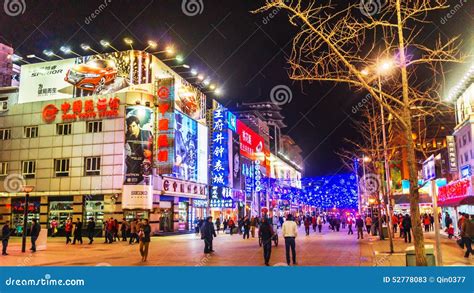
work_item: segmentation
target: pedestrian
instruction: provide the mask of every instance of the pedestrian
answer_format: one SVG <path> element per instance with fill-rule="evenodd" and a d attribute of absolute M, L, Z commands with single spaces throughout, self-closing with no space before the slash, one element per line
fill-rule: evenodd
<path fill-rule="evenodd" d="M 235 228 L 235 223 L 231 217 L 228 222 L 229 229 L 230 231 L 230 235 L 233 235 L 233 231 Z"/>
<path fill-rule="evenodd" d="M 74 234 L 74 238 L 72 244 L 74 244 L 76 243 L 76 239 L 81 244 L 83 244 L 82 235 L 82 223 L 78 217 L 75 224 Z"/>
<path fill-rule="evenodd" d="M 311 223 L 309 218 L 307 216 L 304 221 L 304 224 L 306 236 L 309 236 L 310 229 L 310 225 Z"/>
<path fill-rule="evenodd" d="M 288 265 L 290 265 L 290 249 L 291 249 L 293 264 L 295 265 L 297 264 L 296 259 L 296 250 L 295 239 L 297 236 L 297 226 L 293 219 L 293 216 L 289 213 L 286 220 L 283 224 L 282 227 L 282 234 L 285 240 L 286 260 Z"/>
<path fill-rule="evenodd" d="M 317 219 L 315 215 L 311 218 L 312 224 L 313 232 L 316 232 L 317 223 Z"/>
<path fill-rule="evenodd" d="M 138 237 L 137 231 L 136 229 L 137 223 L 137 219 L 132 219 L 130 222 L 130 233 L 129 244 L 131 244 L 135 243 Z"/>
<path fill-rule="evenodd" d="M 88 222 L 87 225 L 86 230 L 89 241 L 88 245 L 89 244 L 92 244 L 94 240 L 93 238 L 95 233 L 95 226 L 96 224 L 93 217 L 90 217 Z"/>
<path fill-rule="evenodd" d="M 226 230 L 228 226 L 228 220 L 226 217 L 223 222 L 223 232 L 225 233 Z"/>
<path fill-rule="evenodd" d="M 429 232 L 430 231 L 430 227 L 431 223 L 430 219 L 426 213 L 423 218 L 424 230 L 425 232 Z"/>
<path fill-rule="evenodd" d="M 72 221 L 70 218 L 67 218 L 66 222 L 64 227 L 66 236 L 66 244 L 69 244 L 71 242 L 71 238 L 73 226 Z"/>
<path fill-rule="evenodd" d="M 324 221 L 322 216 L 320 215 L 318 215 L 317 220 L 317 224 L 319 233 L 321 233 L 322 229 L 323 221 Z"/>
<path fill-rule="evenodd" d="M 467 213 L 464 215 L 467 218 L 464 220 L 461 232 L 461 236 L 463 239 L 464 244 L 466 248 L 466 252 L 464 256 L 465 258 L 469 258 L 469 256 L 474 254 L 472 248 L 472 242 L 474 238 L 474 215 L 471 215 L 469 220 Z"/>
<path fill-rule="evenodd" d="M 52 237 L 55 237 L 58 231 L 58 223 L 56 219 L 54 217 L 50 224 L 51 234 Z"/>
<path fill-rule="evenodd" d="M 206 254 L 214 252 L 212 242 L 213 242 L 213 238 L 217 236 L 217 235 L 214 229 L 214 225 L 212 223 L 212 217 L 208 217 L 206 222 L 205 222 L 201 228 L 201 239 L 204 240 L 204 253 Z"/>
<path fill-rule="evenodd" d="M 379 231 L 379 220 L 378 216 L 376 216 L 373 218 L 372 225 L 373 236 L 377 236 Z M 383 240 L 382 238 L 381 240 Z"/>
<path fill-rule="evenodd" d="M 219 233 L 221 225 L 220 218 L 218 217 L 215 222 L 216 228 L 217 233 Z"/>
<path fill-rule="evenodd" d="M 367 231 L 367 232 L 370 236 L 372 224 L 372 219 L 368 214 L 365 220 L 365 224 Z"/>
<path fill-rule="evenodd" d="M 2 227 L 2 255 L 8 255 L 7 250 L 7 248 L 11 232 L 10 225 L 9 221 L 6 221 L 4 225 Z"/>
<path fill-rule="evenodd" d="M 406 214 L 403 220 L 402 225 L 403 225 L 405 242 L 411 243 L 411 233 L 412 225 L 410 216 L 407 214 Z"/>
<path fill-rule="evenodd" d="M 393 215 L 392 216 L 392 222 L 393 232 L 395 236 L 395 233 L 397 233 L 398 222 L 398 218 L 395 214 Z"/>
<path fill-rule="evenodd" d="M 41 228 L 40 224 L 38 223 L 37 219 L 34 219 L 33 218 L 30 232 L 31 244 L 32 245 L 30 249 L 33 253 L 36 252 L 36 241 L 39 236 Z"/>
<path fill-rule="evenodd" d="M 447 229 L 448 237 L 448 239 L 452 239 L 454 236 L 454 227 L 451 223 Z"/>
<path fill-rule="evenodd" d="M 119 224 L 117 219 L 114 219 L 113 224 L 113 241 L 116 242 L 114 241 L 119 241 L 118 230 L 119 232 Z"/>
<path fill-rule="evenodd" d="M 239 219 L 237 223 L 238 228 L 238 232 L 240 236 L 242 234 L 242 230 L 244 219 L 243 217 Z"/>
<path fill-rule="evenodd" d="M 453 223 L 453 221 L 448 212 L 446 212 L 445 215 L 445 227 L 448 228 L 451 226 L 449 225 Z"/>
<path fill-rule="evenodd" d="M 151 233 L 151 227 L 149 224 L 148 219 L 143 219 L 142 221 L 142 225 L 140 226 L 139 239 L 140 243 L 139 248 L 140 253 L 142 257 L 142 262 L 146 262 L 147 261 L 149 246 L 151 239 L 150 235 Z"/>
<path fill-rule="evenodd" d="M 434 220 L 435 220 L 433 215 L 431 214 L 429 214 L 430 222 L 430 231 L 434 231 Z"/>
<path fill-rule="evenodd" d="M 245 217 L 243 221 L 243 225 L 244 231 L 243 238 L 244 240 L 246 236 L 248 240 L 250 236 L 250 219 L 249 221 L 248 217 Z"/>
<path fill-rule="evenodd" d="M 250 221 L 250 227 L 252 238 L 255 238 L 255 232 L 257 224 L 257 218 L 256 218 L 252 216 L 251 220 Z"/>
<path fill-rule="evenodd" d="M 129 225 L 125 218 L 124 217 L 120 226 L 121 235 L 122 237 L 122 241 L 127 241 L 127 232 L 129 228 Z"/>
<path fill-rule="evenodd" d="M 459 214 L 459 218 L 457 224 L 458 229 L 460 237 L 459 241 L 459 245 L 464 249 L 465 245 L 464 242 L 464 238 L 462 236 L 462 226 L 465 220 L 465 216 L 461 211 Z"/>
<path fill-rule="evenodd" d="M 341 220 L 339 216 L 335 218 L 335 222 L 334 226 L 335 226 L 337 232 L 339 232 L 341 224 Z"/>
<path fill-rule="evenodd" d="M 352 235 L 353 233 L 352 227 L 353 223 L 353 219 L 352 216 L 349 216 L 347 219 L 348 231 L 348 235 Z"/>
<path fill-rule="evenodd" d="M 113 218 L 109 218 L 105 226 L 106 232 L 106 236 L 105 243 L 112 244 L 113 240 L 114 224 Z"/>
<path fill-rule="evenodd" d="M 364 223 L 364 219 L 363 221 L 360 215 L 358 215 L 356 221 L 355 220 L 355 225 L 357 229 L 358 234 L 357 239 L 364 239 L 363 235 Z"/>
<path fill-rule="evenodd" d="M 342 229 L 345 229 L 347 220 L 345 216 L 344 215 L 341 219 Z"/>
<path fill-rule="evenodd" d="M 269 267 L 270 256 L 271 258 L 272 239 L 274 236 L 274 231 L 272 227 L 268 221 L 266 217 L 262 217 L 262 222 L 259 229 L 259 237 L 260 237 L 262 241 L 264 260 L 265 265 Z"/>

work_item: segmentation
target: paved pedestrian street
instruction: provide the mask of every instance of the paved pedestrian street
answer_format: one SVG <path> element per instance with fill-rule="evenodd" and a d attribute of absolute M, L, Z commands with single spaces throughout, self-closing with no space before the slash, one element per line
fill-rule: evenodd
<path fill-rule="evenodd" d="M 103 238 L 96 238 L 92 245 L 85 244 L 79 245 L 66 245 L 63 238 L 48 238 L 47 250 L 34 253 L 21 253 L 21 238 L 12 238 L 9 245 L 8 256 L 1 256 L 0 261 L 1 266 L 260 266 L 264 265 L 262 248 L 258 247 L 258 237 L 243 240 L 241 235 L 230 235 L 220 233 L 214 241 L 214 247 L 215 253 L 207 255 L 203 254 L 203 241 L 196 234 L 191 234 L 157 237 L 153 237 L 147 262 L 141 262 L 137 244 L 130 245 L 126 242 L 115 242 L 111 244 L 104 244 Z M 366 235 L 364 240 L 358 241 L 356 234 L 347 236 L 347 229 L 343 229 L 339 232 L 332 232 L 325 226 L 322 234 L 311 232 L 309 236 L 305 236 L 304 227 L 300 228 L 296 243 L 298 266 L 405 266 L 405 257 L 402 253 L 407 246 L 402 239 L 395 238 L 395 254 L 390 256 L 384 253 L 388 251 L 389 240 L 381 241 L 376 237 Z M 442 249 L 444 264 L 448 266 L 456 265 L 461 266 L 474 265 L 474 258 L 467 259 L 463 258 L 463 251 L 456 245 L 455 241 L 442 236 Z M 280 234 L 280 241 L 278 247 L 272 246 L 271 266 L 286 266 L 284 242 Z M 427 244 L 433 243 L 434 232 L 425 234 Z M 84 243 L 88 242 L 84 237 Z"/>

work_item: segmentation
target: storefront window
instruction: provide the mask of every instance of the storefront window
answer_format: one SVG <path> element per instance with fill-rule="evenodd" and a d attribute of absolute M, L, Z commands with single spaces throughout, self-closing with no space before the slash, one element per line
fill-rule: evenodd
<path fill-rule="evenodd" d="M 149 219 L 149 212 L 147 211 L 127 211 L 127 209 L 124 213 L 125 219 L 128 221 L 135 219 L 139 219 L 140 220 L 145 219 Z"/>
<path fill-rule="evenodd" d="M 58 222 L 60 227 L 64 225 L 68 217 L 72 219 L 73 215 L 73 200 L 66 199 L 64 200 L 50 200 L 49 205 L 49 222 L 50 222 L 54 219 Z"/>
<path fill-rule="evenodd" d="M 92 217 L 96 223 L 96 228 L 101 228 L 103 227 L 104 219 L 104 205 L 103 196 L 101 201 L 100 198 L 86 199 L 85 198 L 84 209 L 84 221 L 88 221 L 88 219 Z"/>
<path fill-rule="evenodd" d="M 179 213 L 178 223 L 179 223 L 178 227 L 179 231 L 187 230 L 188 228 L 188 211 L 189 203 L 185 202 L 180 202 L 179 205 L 179 210 L 178 215 Z"/>

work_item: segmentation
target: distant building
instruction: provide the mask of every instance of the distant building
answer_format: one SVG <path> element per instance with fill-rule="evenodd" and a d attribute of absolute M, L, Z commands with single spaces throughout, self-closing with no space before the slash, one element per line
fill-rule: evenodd
<path fill-rule="evenodd" d="M 14 52 L 12 47 L 9 46 L 4 44 L 0 43 L 0 87 L 7 87 L 12 85 L 13 70 L 13 66 L 12 57 Z M 18 68 L 18 65 L 14 67 Z"/>

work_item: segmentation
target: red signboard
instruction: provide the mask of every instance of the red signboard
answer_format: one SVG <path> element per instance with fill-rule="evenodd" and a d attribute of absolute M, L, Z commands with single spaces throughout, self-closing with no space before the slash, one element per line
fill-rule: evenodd
<path fill-rule="evenodd" d="M 62 121 L 70 121 L 103 118 L 110 118 L 117 117 L 119 113 L 120 100 L 117 96 L 112 98 L 99 98 L 95 104 L 93 99 L 85 100 L 76 100 L 72 102 L 65 102 L 59 107 L 62 112 L 61 117 Z M 48 104 L 43 109 L 42 115 L 44 122 L 51 123 L 54 121 L 59 110 L 54 104 Z"/>
<path fill-rule="evenodd" d="M 254 160 L 258 157 L 255 156 L 259 153 L 263 155 L 264 147 L 264 141 L 262 137 L 255 132 L 242 122 L 239 120 L 237 120 L 237 133 L 239 134 L 240 142 L 240 151 L 241 155 L 250 159 Z"/>
<path fill-rule="evenodd" d="M 464 179 L 458 180 L 451 182 L 448 184 L 439 188 L 438 191 L 438 201 L 445 201 L 453 198 L 457 198 L 467 196 L 469 195 L 471 183 L 471 179 L 470 178 L 466 178 Z"/>
<path fill-rule="evenodd" d="M 156 116 L 157 121 L 156 122 L 157 126 L 155 135 L 156 139 L 155 148 L 155 164 L 157 167 L 157 174 L 172 174 L 172 167 L 174 159 L 174 154 L 173 150 L 174 144 L 174 123 L 173 119 L 174 115 L 174 78 L 165 78 L 157 81 L 156 90 L 158 112 Z"/>

